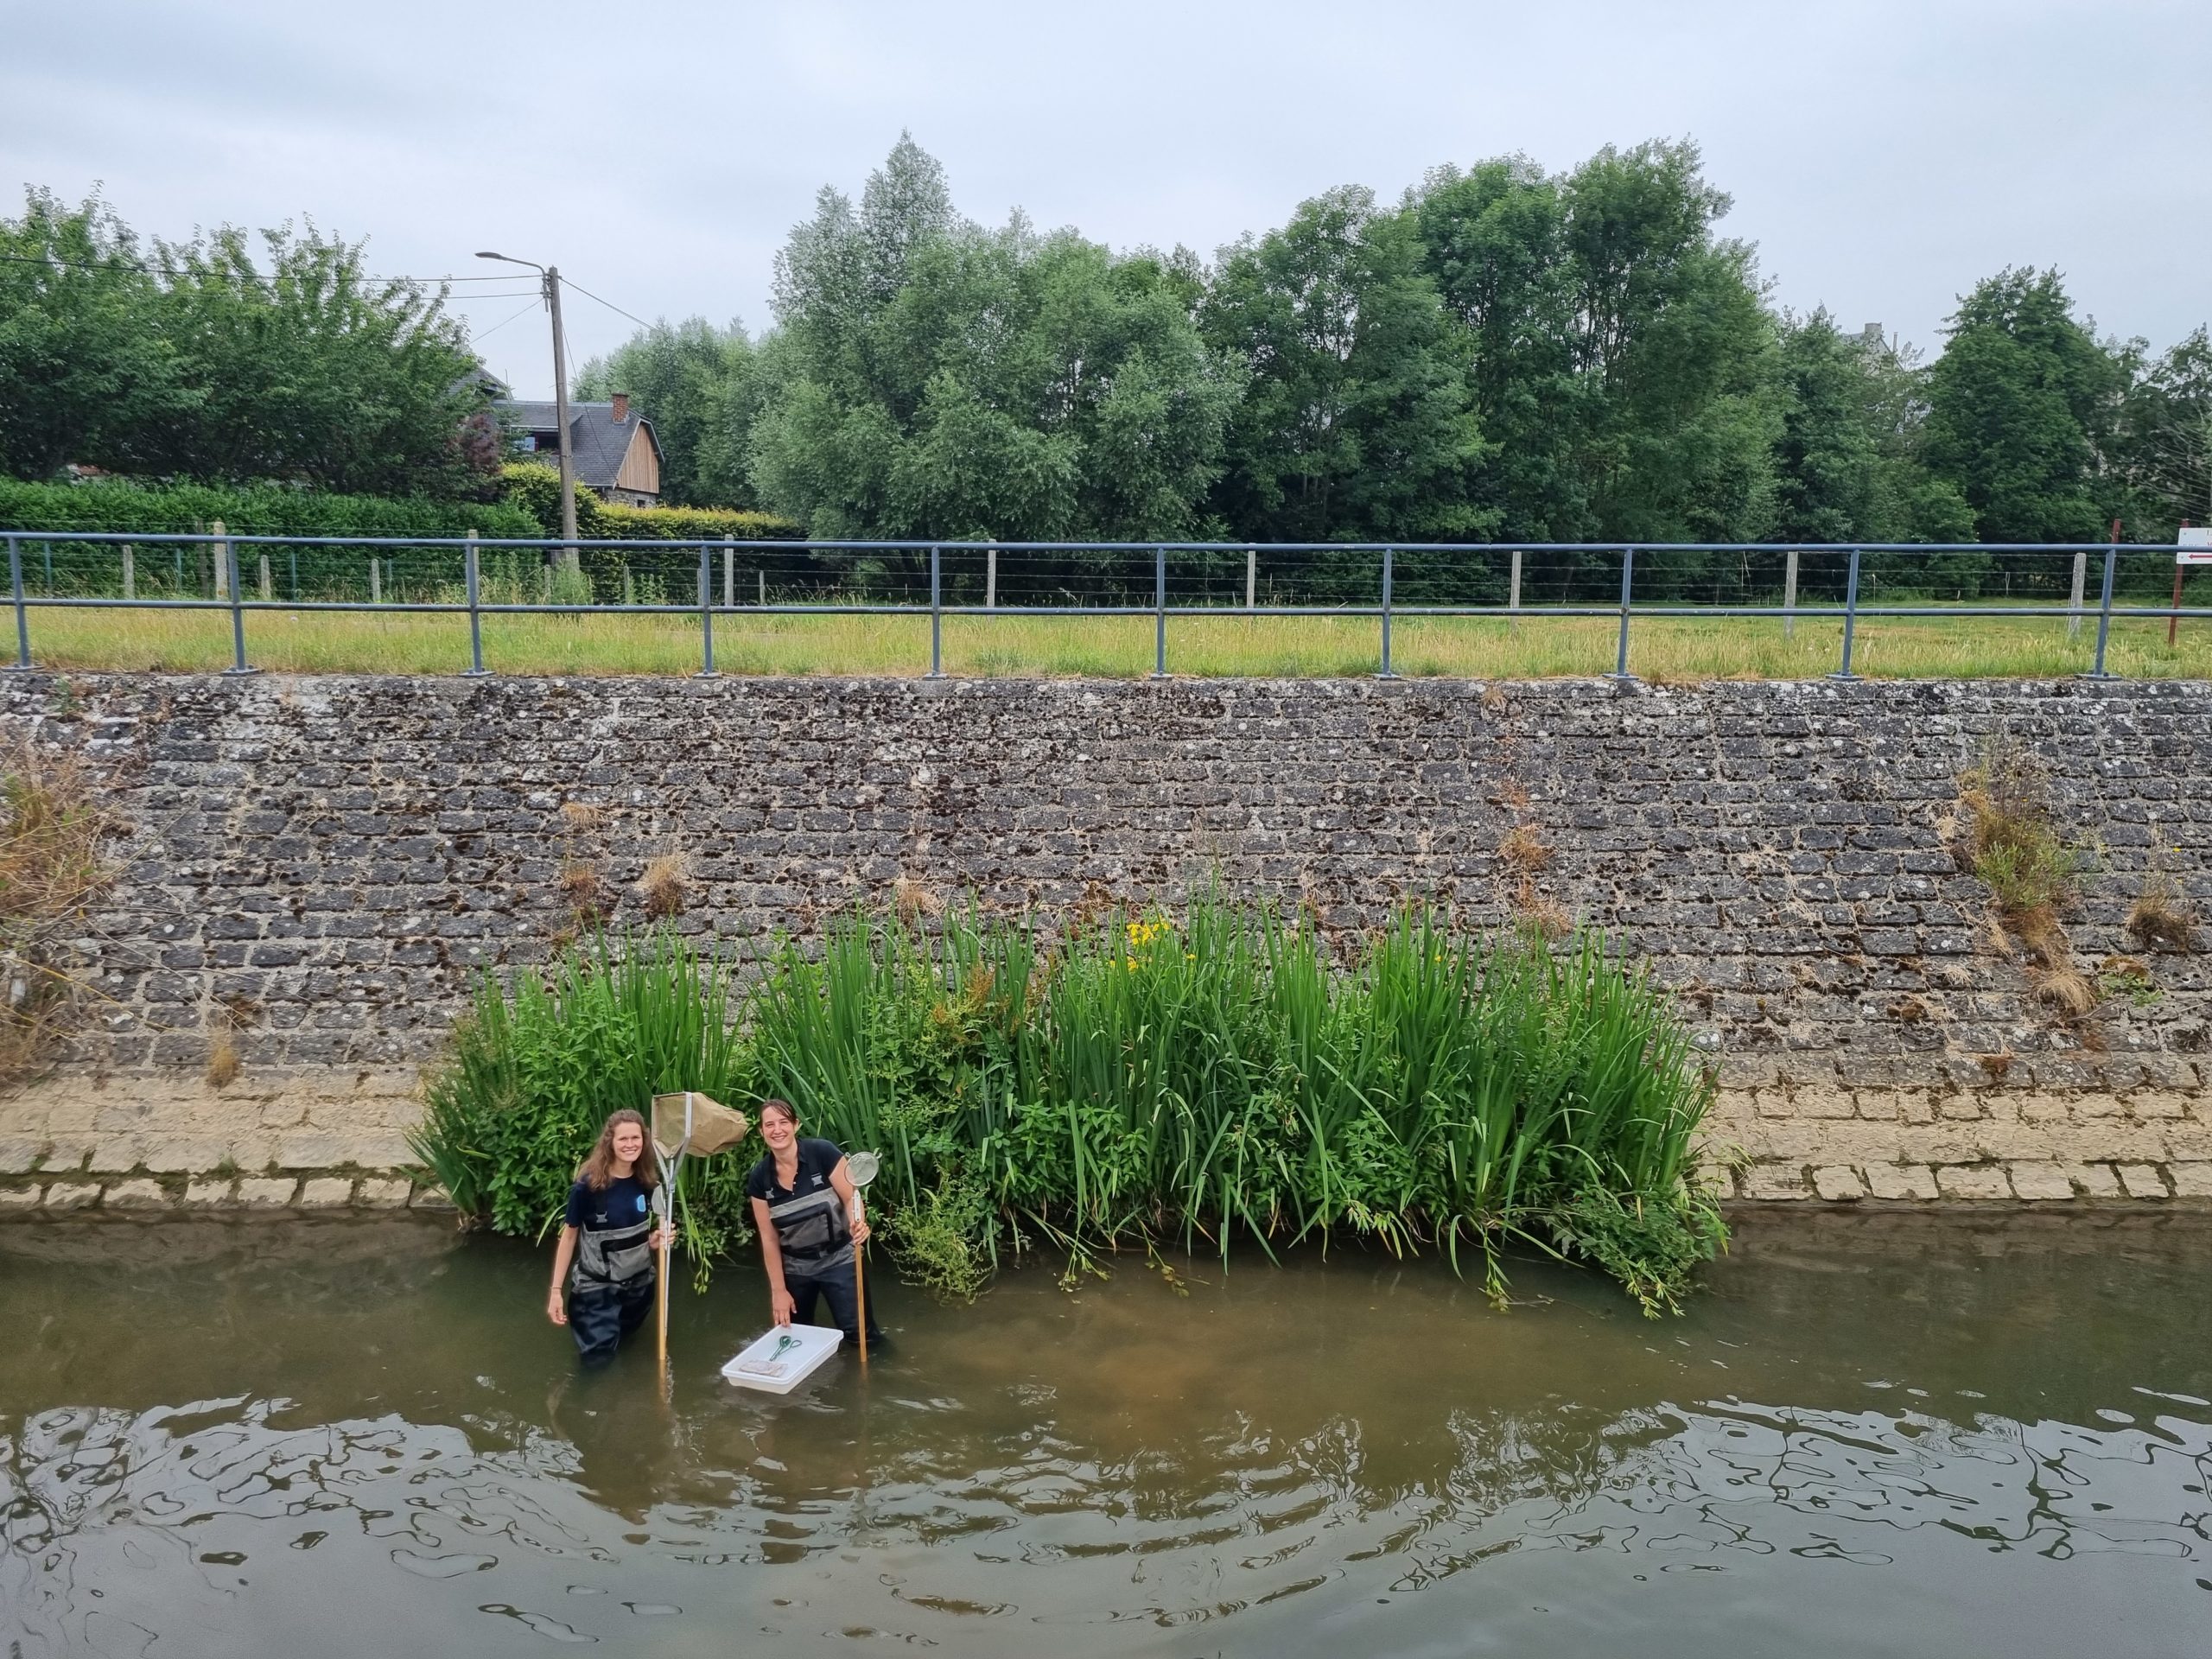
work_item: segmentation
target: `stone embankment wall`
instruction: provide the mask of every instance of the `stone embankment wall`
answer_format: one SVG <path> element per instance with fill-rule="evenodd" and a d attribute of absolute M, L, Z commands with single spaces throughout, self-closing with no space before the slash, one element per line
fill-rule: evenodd
<path fill-rule="evenodd" d="M 2212 913 L 2212 686 L 2078 683 L 1743 683 L 1618 688 L 1595 683 L 686 681 L 25 675 L 0 686 L 0 725 L 37 745 L 79 752 L 121 824 L 117 877 L 78 942 L 86 1023 L 59 1065 L 0 1105 L 0 1208 L 436 1202 L 406 1171 L 416 1068 L 434 1058 L 477 972 L 538 964 L 594 906 L 620 923 L 642 915 L 641 878 L 656 859 L 683 861 L 683 927 L 737 949 L 779 931 L 814 933 L 842 906 L 909 884 L 1000 906 L 1060 910 L 1097 897 L 1173 901 L 1197 883 L 1310 904 L 1331 929 L 1364 928 L 1403 899 L 1432 896 L 1468 925 L 1498 928 L 1534 910 L 1599 928 L 1673 987 L 1723 1084 L 1712 1141 L 1738 1198 L 1896 1200 L 2212 1198 L 2212 1005 L 2203 955 L 2142 947 L 2121 924 L 2155 869 Z M 1987 919 L 1988 893 L 1956 860 L 1960 773 L 2000 735 L 2041 755 L 2068 834 L 2094 855 L 2069 931 L 2076 967 L 2106 997 L 2085 1017 L 2056 1014 Z"/>

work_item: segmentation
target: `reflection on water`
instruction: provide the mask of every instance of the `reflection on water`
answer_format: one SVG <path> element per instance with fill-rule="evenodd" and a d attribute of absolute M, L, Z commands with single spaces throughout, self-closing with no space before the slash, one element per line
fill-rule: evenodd
<path fill-rule="evenodd" d="M 0 1628 L 16 1654 L 508 1653 L 644 1640 L 656 1654 L 834 1652 L 899 1643 L 969 1654 L 2176 1654 L 2197 1650 L 2212 1611 L 2212 1325 L 2202 1292 L 2212 1229 L 2183 1216 L 2149 1223 L 2078 1217 L 1998 1223 L 1805 1217 L 1755 1225 L 1683 1321 L 1647 1323 L 1595 1281 L 1530 1264 L 1516 1286 L 1548 1300 L 1501 1317 L 1435 1265 L 1309 1256 L 1286 1268 L 1195 1266 L 1185 1299 L 1136 1268 L 1071 1297 L 1040 1273 L 1014 1276 L 972 1309 L 944 1311 L 887 1285 L 874 1294 L 897 1343 L 866 1377 L 845 1357 L 789 1400 L 729 1390 L 713 1371 L 763 1323 L 758 1284 L 733 1268 L 706 1298 L 680 1297 L 671 1395 L 658 1389 L 649 1351 L 583 1377 L 541 1313 L 543 1259 L 497 1240 L 460 1238 L 416 1221 L 28 1225 L 0 1230 Z"/>

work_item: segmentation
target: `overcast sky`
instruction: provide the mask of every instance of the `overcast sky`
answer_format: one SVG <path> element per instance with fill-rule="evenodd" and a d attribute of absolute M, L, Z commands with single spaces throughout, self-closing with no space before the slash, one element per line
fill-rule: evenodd
<path fill-rule="evenodd" d="M 1390 199 L 1431 166 L 1520 150 L 1552 169 L 1651 137 L 1693 137 L 1735 207 L 1722 228 L 1754 243 L 1780 303 L 1829 307 L 1847 327 L 1875 321 L 1932 347 L 1960 290 L 2007 264 L 2056 264 L 2101 329 L 2169 344 L 2212 315 L 2212 4 L 2206 0 L 1947 0 L 1665 3 L 1664 0 L 1337 3 L 1128 0 L 1087 6 L 813 0 L 809 3 L 487 4 L 401 0 L 346 7 L 290 0 L 5 0 L 0 6 L 0 152 L 14 177 L 79 199 L 97 185 L 136 229 L 175 237 L 222 220 L 257 226 L 302 216 L 368 245 L 378 271 L 484 276 L 479 248 L 544 262 L 628 313 L 767 324 L 772 257 L 825 181 L 854 194 L 904 128 L 945 164 L 961 211 L 992 223 L 1019 206 L 1042 228 L 1069 226 L 1116 247 L 1184 243 L 1203 251 L 1281 223 L 1300 200 L 1336 183 L 1364 182 Z M 487 361 L 526 396 L 550 396 L 547 331 L 522 282 L 460 287 Z M 579 358 L 617 345 L 634 325 L 582 297 L 567 321 Z"/>

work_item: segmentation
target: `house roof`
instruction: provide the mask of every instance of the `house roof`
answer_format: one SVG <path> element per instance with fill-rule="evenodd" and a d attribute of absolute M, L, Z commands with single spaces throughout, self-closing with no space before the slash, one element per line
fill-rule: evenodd
<path fill-rule="evenodd" d="M 569 404 L 572 461 L 576 482 L 601 490 L 613 486 L 634 432 L 642 426 L 658 454 L 660 448 L 652 427 L 632 403 L 624 421 L 613 419 L 613 405 L 608 402 L 573 402 Z M 541 452 L 550 464 L 556 461 L 558 429 L 556 406 L 552 401 L 501 401 L 497 406 L 502 416 L 517 429 L 543 435 Z"/>

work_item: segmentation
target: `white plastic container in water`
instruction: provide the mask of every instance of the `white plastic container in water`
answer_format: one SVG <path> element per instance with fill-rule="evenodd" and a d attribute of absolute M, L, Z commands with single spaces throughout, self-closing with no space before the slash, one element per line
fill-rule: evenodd
<path fill-rule="evenodd" d="M 722 1377 L 737 1385 L 777 1394 L 788 1393 L 831 1357 L 842 1342 L 842 1332 L 835 1328 L 796 1325 L 772 1329 L 722 1367 Z"/>

